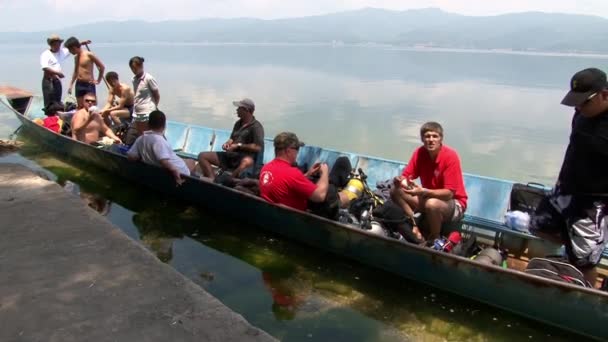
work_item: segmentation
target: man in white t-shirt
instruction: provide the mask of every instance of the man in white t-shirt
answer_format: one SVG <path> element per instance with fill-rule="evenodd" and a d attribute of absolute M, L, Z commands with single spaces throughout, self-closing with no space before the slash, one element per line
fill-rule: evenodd
<path fill-rule="evenodd" d="M 61 44 L 63 41 L 58 35 L 54 34 L 47 38 L 49 49 L 43 52 L 40 57 L 40 64 L 43 72 L 42 89 L 44 103 L 45 109 L 53 102 L 61 102 L 62 92 L 62 85 L 60 79 L 65 78 L 61 67 L 61 63 L 71 56 L 67 48 L 62 48 Z M 80 44 L 90 44 L 89 39 Z"/>
<path fill-rule="evenodd" d="M 164 136 L 164 132 L 166 127 L 166 118 L 163 112 L 156 110 L 149 114 L 148 123 L 150 130 L 144 132 L 142 136 L 138 137 L 127 153 L 127 157 L 131 160 L 140 160 L 145 163 L 163 167 L 170 171 L 178 185 L 182 184 L 184 180 L 181 178 L 181 174 L 190 175 L 196 166 L 195 161 L 190 159 L 185 160 L 177 156 Z"/>

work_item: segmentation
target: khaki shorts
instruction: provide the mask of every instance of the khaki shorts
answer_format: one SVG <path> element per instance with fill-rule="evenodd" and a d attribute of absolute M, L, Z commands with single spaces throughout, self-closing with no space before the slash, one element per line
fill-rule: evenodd
<path fill-rule="evenodd" d="M 456 200 L 452 199 L 448 202 L 448 206 L 453 207 L 453 212 L 451 222 L 458 222 L 462 220 L 464 216 L 464 211 L 462 205 Z"/>
<path fill-rule="evenodd" d="M 149 114 L 134 114 L 133 117 L 133 122 L 147 122 L 149 118 Z"/>

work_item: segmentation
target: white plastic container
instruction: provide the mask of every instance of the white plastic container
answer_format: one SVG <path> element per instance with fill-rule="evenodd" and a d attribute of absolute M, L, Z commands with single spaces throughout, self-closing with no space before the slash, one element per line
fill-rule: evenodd
<path fill-rule="evenodd" d="M 510 211 L 505 214 L 505 224 L 510 228 L 521 232 L 530 233 L 529 229 L 530 223 L 530 216 L 528 213 L 520 211 Z"/>

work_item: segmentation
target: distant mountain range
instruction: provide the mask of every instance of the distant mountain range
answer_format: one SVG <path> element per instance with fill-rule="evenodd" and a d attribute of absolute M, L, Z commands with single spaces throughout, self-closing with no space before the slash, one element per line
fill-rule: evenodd
<path fill-rule="evenodd" d="M 204 19 L 185 21 L 146 22 L 142 21 L 102 22 L 71 27 L 55 32 L 65 37 L 72 35 L 89 38 L 97 43 L 162 42 L 199 43 L 271 43 L 388 44 L 407 47 L 423 47 L 558 52 L 595 53 L 608 53 L 608 19 L 596 16 L 531 12 L 481 17 L 465 16 L 446 12 L 435 8 L 401 11 L 366 8 L 364 9 L 309 17 L 267 20 L 247 18 L 223 19 Z M 41 43 L 50 32 L 0 32 L 0 43 Z"/>

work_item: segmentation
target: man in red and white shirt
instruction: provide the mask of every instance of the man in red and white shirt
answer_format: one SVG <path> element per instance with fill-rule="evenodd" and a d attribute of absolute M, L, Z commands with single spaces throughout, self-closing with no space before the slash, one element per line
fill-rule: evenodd
<path fill-rule="evenodd" d="M 439 123 L 433 122 L 427 122 L 419 129 L 423 145 L 415 150 L 409 162 L 401 175 L 394 178 L 394 187 L 390 197 L 405 211 L 406 215 L 412 217 L 415 211 L 424 213 L 428 224 L 428 230 L 425 235 L 429 241 L 439 237 L 441 230 L 442 223 L 461 220 L 467 207 L 467 196 L 459 156 L 455 150 L 443 144 L 443 129 Z M 419 228 L 414 226 L 413 232 L 421 237 Z M 413 182 L 415 178 L 420 178 L 421 186 Z"/>
<path fill-rule="evenodd" d="M 308 208 L 308 201 L 319 203 L 326 201 L 329 185 L 329 174 L 328 165 L 324 163 L 315 163 L 305 175 L 295 165 L 299 149 L 303 144 L 294 133 L 288 132 L 284 132 L 277 135 L 274 140 L 275 154 L 275 159 L 265 165 L 260 172 L 259 183 L 261 197 L 270 202 L 285 205 L 305 212 Z M 320 177 L 316 185 L 306 177 L 320 173 Z"/>

